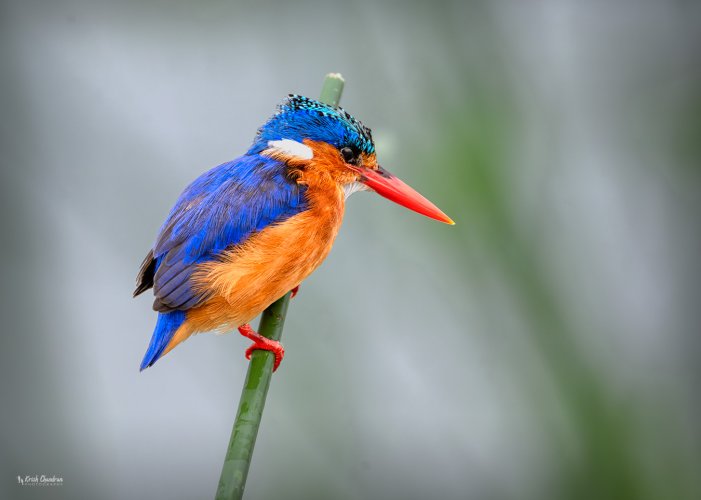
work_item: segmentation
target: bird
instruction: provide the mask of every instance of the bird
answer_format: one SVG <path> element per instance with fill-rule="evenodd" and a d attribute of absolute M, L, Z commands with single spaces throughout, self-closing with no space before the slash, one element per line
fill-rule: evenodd
<path fill-rule="evenodd" d="M 152 288 L 154 296 L 153 309 L 159 314 L 149 344 L 140 366 L 142 372 L 193 334 L 212 331 L 222 333 L 236 329 L 254 343 L 244 352 L 247 359 L 256 348 L 270 351 L 275 355 L 274 371 L 285 356 L 282 345 L 257 333 L 248 323 L 270 305 L 290 291 L 296 294 L 299 285 L 327 258 L 342 222 L 347 198 L 355 192 L 369 190 L 414 211 L 447 224 L 455 223 L 431 202 L 379 165 L 371 130 L 342 108 L 291 93 L 278 106 L 272 117 L 258 129 L 252 144 L 245 154 L 205 172 L 185 188 L 162 225 L 138 272 L 134 297 Z"/>

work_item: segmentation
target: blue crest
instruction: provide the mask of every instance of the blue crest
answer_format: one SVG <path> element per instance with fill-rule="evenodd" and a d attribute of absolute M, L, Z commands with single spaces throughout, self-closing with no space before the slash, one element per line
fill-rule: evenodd
<path fill-rule="evenodd" d="M 291 139 L 300 142 L 304 139 L 308 139 L 325 142 L 338 148 L 349 147 L 368 154 L 373 154 L 375 150 L 370 129 L 365 126 L 342 108 L 333 107 L 323 103 L 300 95 L 290 94 L 279 107 L 275 115 L 259 129 L 253 145 L 247 154 L 258 153 L 268 147 L 268 141 L 286 139 Z"/>

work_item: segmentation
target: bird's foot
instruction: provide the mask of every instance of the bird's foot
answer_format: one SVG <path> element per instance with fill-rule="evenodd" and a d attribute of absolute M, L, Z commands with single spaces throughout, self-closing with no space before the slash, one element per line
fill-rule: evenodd
<path fill-rule="evenodd" d="M 291 291 L 291 295 L 290 297 L 291 299 L 295 297 L 298 293 L 300 286 L 301 285 L 296 285 Z"/>
<path fill-rule="evenodd" d="M 280 342 L 266 338 L 258 333 L 248 324 L 245 324 L 237 328 L 241 335 L 248 338 L 254 342 L 245 352 L 246 359 L 250 360 L 253 351 L 258 350 L 266 350 L 272 352 L 275 357 L 273 372 L 276 371 L 284 357 L 284 349 Z"/>

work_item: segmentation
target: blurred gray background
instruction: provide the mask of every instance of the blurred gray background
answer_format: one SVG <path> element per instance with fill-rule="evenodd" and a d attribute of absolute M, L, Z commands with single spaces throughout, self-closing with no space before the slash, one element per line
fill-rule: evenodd
<path fill-rule="evenodd" d="M 329 260 L 304 284 L 290 311 L 283 339 L 288 355 L 273 380 L 247 487 L 249 499 L 701 499 L 700 315 L 701 4 L 694 2 L 407 2 L 37 1 L 3 1 L 0 32 L 2 279 L 0 498 L 211 498 L 214 494 L 247 365 L 242 353 L 249 343 L 237 334 L 194 337 L 142 374 L 137 369 L 156 321 L 148 297 L 131 299 L 136 271 L 166 214 L 184 186 L 206 169 L 240 155 L 279 101 L 290 91 L 317 97 L 325 72 L 340 71 L 347 82 L 342 104 L 374 130 L 381 163 L 417 188 L 457 221 L 455 228 L 435 223 L 368 193 L 351 198 L 344 226 Z M 16 475 L 63 476 L 63 487 L 19 487 Z"/>

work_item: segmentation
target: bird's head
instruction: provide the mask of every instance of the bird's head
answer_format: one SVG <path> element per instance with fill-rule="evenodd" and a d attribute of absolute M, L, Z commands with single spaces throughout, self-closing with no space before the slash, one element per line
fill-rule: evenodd
<path fill-rule="evenodd" d="M 369 189 L 394 202 L 429 217 L 448 224 L 455 223 L 432 203 L 402 181 L 385 170 L 377 162 L 371 131 L 342 108 L 333 107 L 312 99 L 297 95 L 290 95 L 279 107 L 276 114 L 260 128 L 249 154 L 263 154 L 284 161 L 292 171 L 301 173 L 302 178 L 310 171 L 334 182 L 349 195 L 354 192 Z"/>

